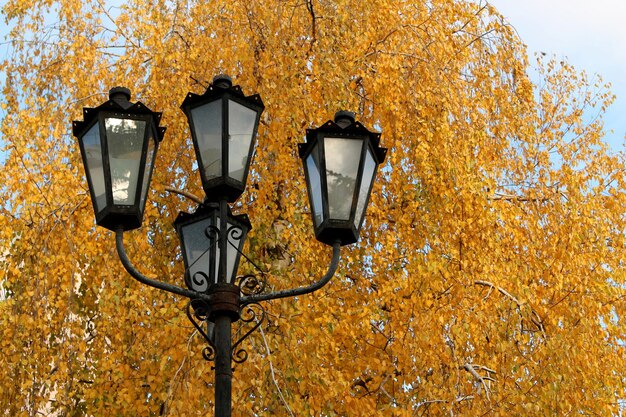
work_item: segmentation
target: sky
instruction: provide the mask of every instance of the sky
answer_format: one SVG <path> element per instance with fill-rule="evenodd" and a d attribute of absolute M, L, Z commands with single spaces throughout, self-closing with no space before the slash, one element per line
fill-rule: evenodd
<path fill-rule="evenodd" d="M 604 81 L 612 84 L 612 91 L 617 97 L 615 102 L 604 117 L 606 130 L 613 130 L 604 139 L 616 150 L 623 150 L 626 143 L 624 137 L 626 133 L 626 0 L 487 0 L 504 15 L 526 44 L 531 59 L 538 51 L 561 58 L 565 58 L 579 70 L 585 70 L 589 76 L 600 75 Z M 4 56 L 8 50 L 7 45 L 0 45 L 0 55 Z M 6 32 L 6 28 L 0 26 L 0 43 Z M 0 151 L 0 164 L 4 157 Z M 0 0 L 1 6 L 5 0 Z"/>
<path fill-rule="evenodd" d="M 626 0 L 489 0 L 516 30 L 528 48 L 529 55 L 532 59 L 535 53 L 541 52 L 561 58 L 565 58 L 579 71 L 584 70 L 591 79 L 593 75 L 600 75 L 605 82 L 611 83 L 611 90 L 616 96 L 616 100 L 604 117 L 606 131 L 612 130 L 605 139 L 615 151 L 624 150 L 626 130 Z"/>

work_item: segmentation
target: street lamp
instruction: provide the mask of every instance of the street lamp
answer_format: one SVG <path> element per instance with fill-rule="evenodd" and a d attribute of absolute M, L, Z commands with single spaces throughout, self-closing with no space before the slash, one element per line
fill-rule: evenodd
<path fill-rule="evenodd" d="M 264 278 L 251 275 L 237 276 L 247 232 L 252 228 L 246 215 L 232 215 L 229 204 L 237 200 L 244 191 L 260 117 L 264 107 L 259 95 L 246 97 L 239 86 L 233 86 L 230 77 L 220 75 L 215 78 L 203 95 L 188 94 L 181 107 L 188 119 L 206 199 L 193 213 L 181 212 L 173 223 L 180 238 L 185 268 L 185 288 L 148 278 L 134 267 L 124 248 L 123 233 L 141 226 L 145 203 L 157 150 L 165 129 L 158 126 L 161 114 L 153 112 L 139 102 L 130 103 L 130 90 L 120 87 L 112 88 L 108 101 L 93 109 L 84 108 L 84 121 L 73 121 L 73 131 L 79 142 L 97 224 L 116 232 L 116 250 L 123 265 L 132 277 L 144 284 L 189 298 L 186 315 L 208 344 L 203 350 L 204 358 L 215 362 L 215 417 L 231 416 L 232 362 L 244 362 L 248 354 L 239 344 L 263 322 L 265 314 L 260 301 L 303 295 L 323 287 L 333 276 L 338 266 L 340 247 L 357 241 L 378 166 L 384 161 L 386 149 L 379 147 L 380 134 L 371 132 L 355 120 L 353 113 L 341 111 L 334 118 L 316 129 L 307 130 L 306 143 L 298 145 L 304 167 L 316 239 L 333 247 L 333 255 L 326 274 L 308 286 L 266 293 Z M 254 324 L 239 340 L 233 342 L 231 327 L 237 320 Z"/>
<path fill-rule="evenodd" d="M 259 95 L 245 97 L 239 86 L 233 86 L 229 76 L 219 75 L 201 96 L 189 92 L 181 107 L 187 116 L 197 158 L 203 187 L 208 201 L 219 201 L 223 198 L 232 203 L 243 193 L 253 153 L 255 139 L 260 117 L 264 107 Z"/>
<path fill-rule="evenodd" d="M 97 224 L 112 230 L 119 226 L 124 230 L 130 230 L 140 227 L 142 222 L 148 187 L 159 142 L 163 139 L 165 128 L 158 126 L 162 114 L 150 110 L 140 102 L 130 103 L 130 89 L 117 87 L 110 90 L 109 100 L 96 108 L 83 108 L 84 121 L 73 121 L 73 133 L 78 139 L 89 186 Z"/>
<path fill-rule="evenodd" d="M 355 120 L 354 112 L 341 111 L 336 114 L 334 122 L 330 121 L 318 128 L 307 130 L 306 138 L 307 143 L 299 145 L 300 156 L 303 160 L 316 238 L 323 243 L 331 244 L 338 239 L 343 245 L 355 243 L 358 239 L 377 166 L 385 159 L 387 149 L 379 147 L 380 133 L 372 133 Z"/>

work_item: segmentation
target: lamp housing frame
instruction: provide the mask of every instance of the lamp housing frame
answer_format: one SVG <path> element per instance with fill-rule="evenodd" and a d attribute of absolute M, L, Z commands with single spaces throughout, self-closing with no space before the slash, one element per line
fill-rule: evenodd
<path fill-rule="evenodd" d="M 380 141 L 381 133 L 373 132 L 354 119 L 354 113 L 345 111 L 338 111 L 334 121 L 329 120 L 318 128 L 306 130 L 306 142 L 298 145 L 299 154 L 303 164 L 316 240 L 331 246 L 337 240 L 343 246 L 358 242 L 361 228 L 363 224 L 372 189 L 379 165 L 385 160 L 387 149 L 380 147 Z M 326 142 L 327 138 L 357 140 L 364 142 L 359 155 L 358 169 L 350 204 L 349 218 L 345 219 L 330 218 L 328 177 L 326 151 Z M 364 197 L 362 211 L 360 218 L 356 219 L 362 184 L 367 152 L 371 155 L 375 164 L 369 186 Z M 319 163 L 320 195 L 315 195 L 312 185 L 312 180 L 307 160 L 316 151 Z M 316 221 L 316 211 L 322 216 L 321 221 Z"/>
<path fill-rule="evenodd" d="M 187 117 L 190 131 L 198 164 L 198 169 L 207 201 L 214 202 L 224 199 L 231 203 L 237 200 L 245 190 L 246 183 L 253 157 L 261 114 L 265 107 L 260 95 L 254 94 L 246 97 L 239 85 L 233 85 L 230 77 L 222 74 L 215 77 L 204 93 L 200 95 L 189 92 L 180 107 Z M 221 158 L 220 175 L 209 178 L 205 169 L 202 156 L 192 110 L 216 101 L 221 101 Z M 234 102 L 257 113 L 256 116 L 246 160 L 243 170 L 243 177 L 241 181 L 231 177 L 229 171 L 229 101 Z"/>
<path fill-rule="evenodd" d="M 78 140 L 97 225 L 113 230 L 122 229 L 126 231 L 141 227 L 151 180 L 160 142 L 163 140 L 166 128 L 159 125 L 163 113 L 152 111 L 140 101 L 134 103 L 130 102 L 130 90 L 123 87 L 115 87 L 109 91 L 109 100 L 94 108 L 83 107 L 83 121 L 77 120 L 73 121 L 73 134 Z M 132 204 L 116 204 L 113 192 L 112 176 L 109 146 L 109 140 L 106 124 L 107 119 L 119 119 L 145 122 L 145 126 L 137 176 L 137 181 L 134 198 Z M 88 153 L 85 147 L 85 137 L 97 125 L 98 140 L 100 147 L 105 200 L 103 205 L 98 203 L 98 195 L 95 190 L 94 180 L 89 170 Z M 149 149 L 151 139 L 154 147 L 150 156 Z M 147 161 L 148 156 L 152 157 L 151 161 Z"/>

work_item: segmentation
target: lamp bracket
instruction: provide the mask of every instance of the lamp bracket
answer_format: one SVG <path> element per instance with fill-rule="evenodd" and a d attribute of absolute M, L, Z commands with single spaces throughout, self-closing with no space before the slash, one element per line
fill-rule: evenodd
<path fill-rule="evenodd" d="M 321 278 L 310 285 L 293 289 L 285 290 L 264 294 L 254 294 L 241 297 L 241 305 L 244 306 L 261 301 L 297 296 L 313 292 L 321 288 L 327 284 L 334 275 L 337 269 L 340 257 L 341 241 L 336 241 L 333 245 L 333 253 L 331 261 L 327 271 Z"/>
<path fill-rule="evenodd" d="M 241 311 L 241 323 L 254 323 L 252 327 L 232 345 L 231 352 L 231 358 L 236 363 L 243 363 L 248 358 L 248 354 L 245 349 L 240 347 L 240 344 L 251 334 L 260 327 L 266 316 L 265 310 L 259 303 L 250 303 Z"/>
<path fill-rule="evenodd" d="M 145 276 L 134 267 L 127 254 L 124 247 L 123 238 L 124 231 L 121 227 L 115 231 L 116 235 L 116 246 L 119 257 L 124 267 L 131 276 L 138 281 L 146 285 L 162 290 L 179 295 L 192 299 L 200 299 L 210 303 L 211 299 L 209 295 L 191 290 L 186 289 L 160 281 L 149 278 Z"/>
<path fill-rule="evenodd" d="M 188 301 L 186 311 L 188 318 L 198 332 L 203 337 L 207 344 L 202 351 L 203 358 L 208 361 L 215 361 L 217 347 L 214 338 L 212 330 L 214 325 L 210 318 L 214 305 L 203 300 L 197 299 Z M 250 336 L 254 331 L 260 327 L 266 316 L 265 310 L 259 303 L 251 303 L 243 309 L 240 320 L 243 324 L 240 327 L 238 332 L 241 333 L 243 328 L 248 324 L 252 322 L 252 326 L 231 346 L 231 358 L 234 363 L 242 363 L 246 361 L 248 357 L 248 351 L 241 347 L 242 342 Z"/>
<path fill-rule="evenodd" d="M 203 348 L 202 354 L 205 360 L 210 361 L 215 361 L 216 347 L 212 335 L 208 333 L 204 329 L 201 323 L 208 323 L 209 305 L 206 301 L 199 299 L 191 299 L 187 305 L 186 312 L 189 320 L 206 341 L 209 344 Z"/>

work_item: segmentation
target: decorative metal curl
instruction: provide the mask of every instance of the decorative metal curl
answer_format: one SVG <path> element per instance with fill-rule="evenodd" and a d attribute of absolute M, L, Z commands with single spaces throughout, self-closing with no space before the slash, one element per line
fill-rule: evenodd
<path fill-rule="evenodd" d="M 238 283 L 240 290 L 243 295 L 248 296 L 262 293 L 265 289 L 266 285 L 266 281 L 265 274 L 261 274 L 260 276 L 249 274 L 237 277 Z"/>
<path fill-rule="evenodd" d="M 243 348 L 238 346 L 252 333 L 257 329 L 258 329 L 264 320 L 266 315 L 264 308 L 259 303 L 251 303 L 246 306 L 241 313 L 241 317 L 240 320 L 244 323 L 255 323 L 253 327 L 246 332 L 239 340 L 232 345 L 231 356 L 234 363 L 244 363 L 248 357 L 248 352 Z M 259 311 L 255 311 L 256 308 Z"/>
<path fill-rule="evenodd" d="M 216 347 L 212 339 L 203 328 L 202 324 L 207 322 L 209 311 L 209 306 L 205 301 L 198 299 L 191 299 L 187 305 L 186 312 L 189 319 L 198 332 L 201 334 L 208 344 L 203 350 L 202 354 L 205 360 L 210 361 L 215 361 Z"/>
<path fill-rule="evenodd" d="M 215 361 L 215 355 L 216 355 L 214 346 L 209 345 L 211 346 L 205 346 L 202 350 L 202 355 L 205 360 L 211 362 Z"/>
<path fill-rule="evenodd" d="M 220 233 L 219 227 L 214 225 L 209 225 L 205 230 L 205 236 L 210 240 L 214 242 L 218 240 Z"/>
<path fill-rule="evenodd" d="M 227 237 L 236 241 L 241 239 L 243 235 L 243 229 L 240 227 L 235 225 L 231 225 L 227 230 Z M 236 247 L 238 246 L 234 245 L 229 239 L 229 243 L 234 246 Z"/>
<path fill-rule="evenodd" d="M 187 270 L 184 277 L 187 287 L 199 292 L 206 292 L 210 285 L 209 278 L 207 274 L 202 271 L 196 271 L 192 277 L 188 270 Z"/>

